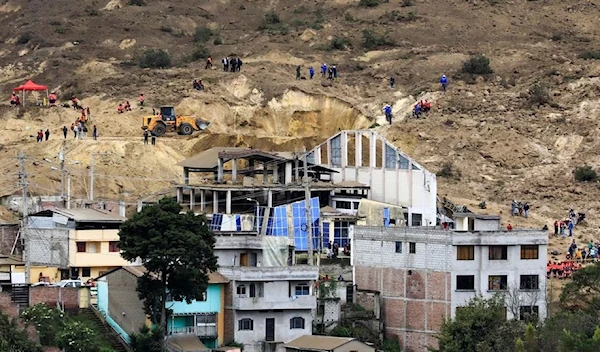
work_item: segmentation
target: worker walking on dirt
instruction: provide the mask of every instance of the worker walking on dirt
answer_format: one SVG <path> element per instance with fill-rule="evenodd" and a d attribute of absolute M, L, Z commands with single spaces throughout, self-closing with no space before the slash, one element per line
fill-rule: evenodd
<path fill-rule="evenodd" d="M 96 125 L 93 125 L 93 140 L 97 140 L 97 129 Z"/>
<path fill-rule="evenodd" d="M 242 61 L 239 57 L 237 60 L 237 69 L 236 67 L 237 72 L 240 72 L 242 64 L 244 63 Z"/>
<path fill-rule="evenodd" d="M 44 134 L 45 134 L 45 140 L 48 141 L 50 134 L 50 133 L 49 129 L 47 129 Z"/>
<path fill-rule="evenodd" d="M 117 110 L 119 114 L 122 114 L 124 112 L 124 108 L 122 103 L 121 102 L 118 106 Z"/>
<path fill-rule="evenodd" d="M 448 82 L 447 79 L 446 75 L 442 75 L 442 77 L 440 79 L 440 83 L 443 91 L 446 92 Z"/>
<path fill-rule="evenodd" d="M 312 79 L 313 79 L 315 72 L 313 67 L 311 67 L 313 66 L 309 67 L 309 78 Z"/>
<path fill-rule="evenodd" d="M 337 66 L 335 64 L 332 66 L 332 70 L 333 78 L 337 78 Z"/>
<path fill-rule="evenodd" d="M 131 106 L 129 102 L 130 101 L 126 101 L 125 105 L 124 107 L 125 111 L 132 111 Z"/>
<path fill-rule="evenodd" d="M 229 63 L 230 67 L 230 72 L 236 72 L 237 66 L 237 60 L 235 57 L 231 59 Z"/>
<path fill-rule="evenodd" d="M 74 96 L 72 99 L 72 106 L 74 110 L 79 110 L 81 108 L 80 103 L 78 98 Z"/>
<path fill-rule="evenodd" d="M 327 70 L 327 66 L 326 63 L 323 63 L 321 67 L 321 74 L 323 78 L 325 78 Z"/>
<path fill-rule="evenodd" d="M 297 66 L 296 71 L 296 78 L 298 81 L 301 77 L 301 66 Z"/>
<path fill-rule="evenodd" d="M 392 75 L 389 79 L 390 87 L 391 88 L 393 89 L 395 86 L 395 79 Z"/>
<path fill-rule="evenodd" d="M 68 129 L 66 126 L 63 126 L 62 131 L 63 131 L 64 139 L 68 138 L 67 137 Z"/>
<path fill-rule="evenodd" d="M 148 144 L 148 140 L 149 134 L 148 130 L 144 130 L 143 136 L 144 138 L 144 144 L 146 145 Z"/>
<path fill-rule="evenodd" d="M 71 125 L 71 132 L 72 130 L 74 134 L 74 138 L 78 137 L 77 136 L 77 132 L 75 126 L 75 125 L 73 122 Z"/>
<path fill-rule="evenodd" d="M 144 106 L 145 98 L 143 93 L 142 93 L 139 98 L 139 103 L 141 108 L 142 107 Z"/>
<path fill-rule="evenodd" d="M 207 59 L 206 63 L 205 68 L 206 69 L 212 68 L 213 64 L 212 63 L 212 58 L 210 55 Z"/>
<path fill-rule="evenodd" d="M 151 134 L 151 144 L 154 145 L 156 144 L 156 137 L 157 137 L 155 133 L 153 131 Z"/>
<path fill-rule="evenodd" d="M 223 67 L 223 71 L 226 72 L 228 71 L 229 59 L 226 57 L 225 56 L 222 60 Z"/>
<path fill-rule="evenodd" d="M 392 113 L 392 107 L 388 104 L 386 104 L 383 109 L 384 113 L 385 113 L 386 121 L 388 121 L 391 126 L 392 123 L 393 116 Z"/>

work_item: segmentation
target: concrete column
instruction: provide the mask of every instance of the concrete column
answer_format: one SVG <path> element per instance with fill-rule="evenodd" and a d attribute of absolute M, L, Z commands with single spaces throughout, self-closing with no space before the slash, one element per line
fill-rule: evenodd
<path fill-rule="evenodd" d="M 358 168 L 362 166 L 362 135 L 360 131 L 355 132 L 355 167 Z"/>
<path fill-rule="evenodd" d="M 179 204 L 183 203 L 183 189 L 182 187 L 178 187 L 177 190 L 177 201 Z"/>
<path fill-rule="evenodd" d="M 322 159 L 321 148 L 319 145 L 314 151 L 314 157 L 315 165 L 319 165 L 322 163 Z"/>
<path fill-rule="evenodd" d="M 232 182 L 235 184 L 237 180 L 237 159 L 233 159 L 232 162 Z"/>
<path fill-rule="evenodd" d="M 372 132 L 371 131 L 370 138 L 370 151 L 369 155 L 370 165 L 371 169 L 376 167 L 376 145 L 377 139 L 376 135 Z"/>
<path fill-rule="evenodd" d="M 231 190 L 227 190 L 226 195 L 226 214 L 231 214 L 231 208 L 232 204 L 231 194 L 232 194 Z"/>
<path fill-rule="evenodd" d="M 218 198 L 218 191 L 212 191 L 213 201 L 213 213 L 218 213 L 219 203 Z"/>
<path fill-rule="evenodd" d="M 340 134 L 341 154 L 341 165 L 342 169 L 346 168 L 348 165 L 348 140 L 347 131 L 342 131 L 341 136 Z"/>
<path fill-rule="evenodd" d="M 205 210 L 206 204 L 206 197 L 205 190 L 200 190 L 200 210 L 203 211 Z"/>
<path fill-rule="evenodd" d="M 267 206 L 269 207 L 273 207 L 273 192 L 272 190 L 268 190 L 267 201 Z"/>
<path fill-rule="evenodd" d="M 276 184 L 279 183 L 279 164 L 275 164 L 272 169 L 273 175 L 273 179 L 272 183 Z"/>
<path fill-rule="evenodd" d="M 222 182 L 223 180 L 223 160 L 222 158 L 218 158 L 218 163 L 217 168 L 218 166 L 217 175 L 217 180 L 218 182 Z"/>
<path fill-rule="evenodd" d="M 287 184 L 291 184 L 292 182 L 292 177 L 293 171 L 292 162 L 286 162 L 285 164 L 285 168 L 284 183 Z"/>
<path fill-rule="evenodd" d="M 186 168 L 185 167 L 183 172 L 184 180 L 184 184 L 187 185 L 189 184 L 189 170 Z"/>
<path fill-rule="evenodd" d="M 192 187 L 190 190 L 190 205 L 189 203 L 190 210 L 193 210 L 195 205 L 195 191 Z"/>

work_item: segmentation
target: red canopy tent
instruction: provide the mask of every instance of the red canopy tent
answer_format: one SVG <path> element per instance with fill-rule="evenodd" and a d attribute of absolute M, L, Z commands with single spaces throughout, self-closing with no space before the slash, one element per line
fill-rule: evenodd
<path fill-rule="evenodd" d="M 24 107 L 25 101 L 25 92 L 28 91 L 46 91 L 47 98 L 48 96 L 48 87 L 43 85 L 35 84 L 32 80 L 28 80 L 26 83 L 20 86 L 13 89 L 15 91 L 22 91 L 23 93 L 23 99 L 22 103 Z"/>

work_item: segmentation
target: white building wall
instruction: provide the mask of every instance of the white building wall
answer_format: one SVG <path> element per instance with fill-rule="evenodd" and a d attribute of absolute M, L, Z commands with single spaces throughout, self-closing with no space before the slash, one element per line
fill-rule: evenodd
<path fill-rule="evenodd" d="M 237 311 L 235 325 L 235 341 L 244 344 L 244 352 L 262 352 L 264 343 L 266 336 L 266 318 L 275 318 L 275 342 L 286 343 L 305 335 L 312 335 L 312 310 L 303 310 L 289 311 L 290 310 L 281 312 Z M 290 319 L 295 317 L 302 317 L 305 321 L 304 329 L 290 329 Z M 239 319 L 249 318 L 253 320 L 253 330 L 238 330 Z"/>

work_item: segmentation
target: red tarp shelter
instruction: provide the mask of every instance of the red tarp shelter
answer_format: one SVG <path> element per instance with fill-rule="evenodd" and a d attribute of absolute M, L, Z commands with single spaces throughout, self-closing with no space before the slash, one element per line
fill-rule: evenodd
<path fill-rule="evenodd" d="M 46 86 L 37 84 L 31 80 L 28 80 L 26 83 L 20 86 L 13 89 L 15 91 L 22 91 L 23 93 L 22 105 L 24 106 L 25 104 L 25 92 L 28 91 L 46 91 L 47 98 L 48 96 L 48 87 Z"/>

